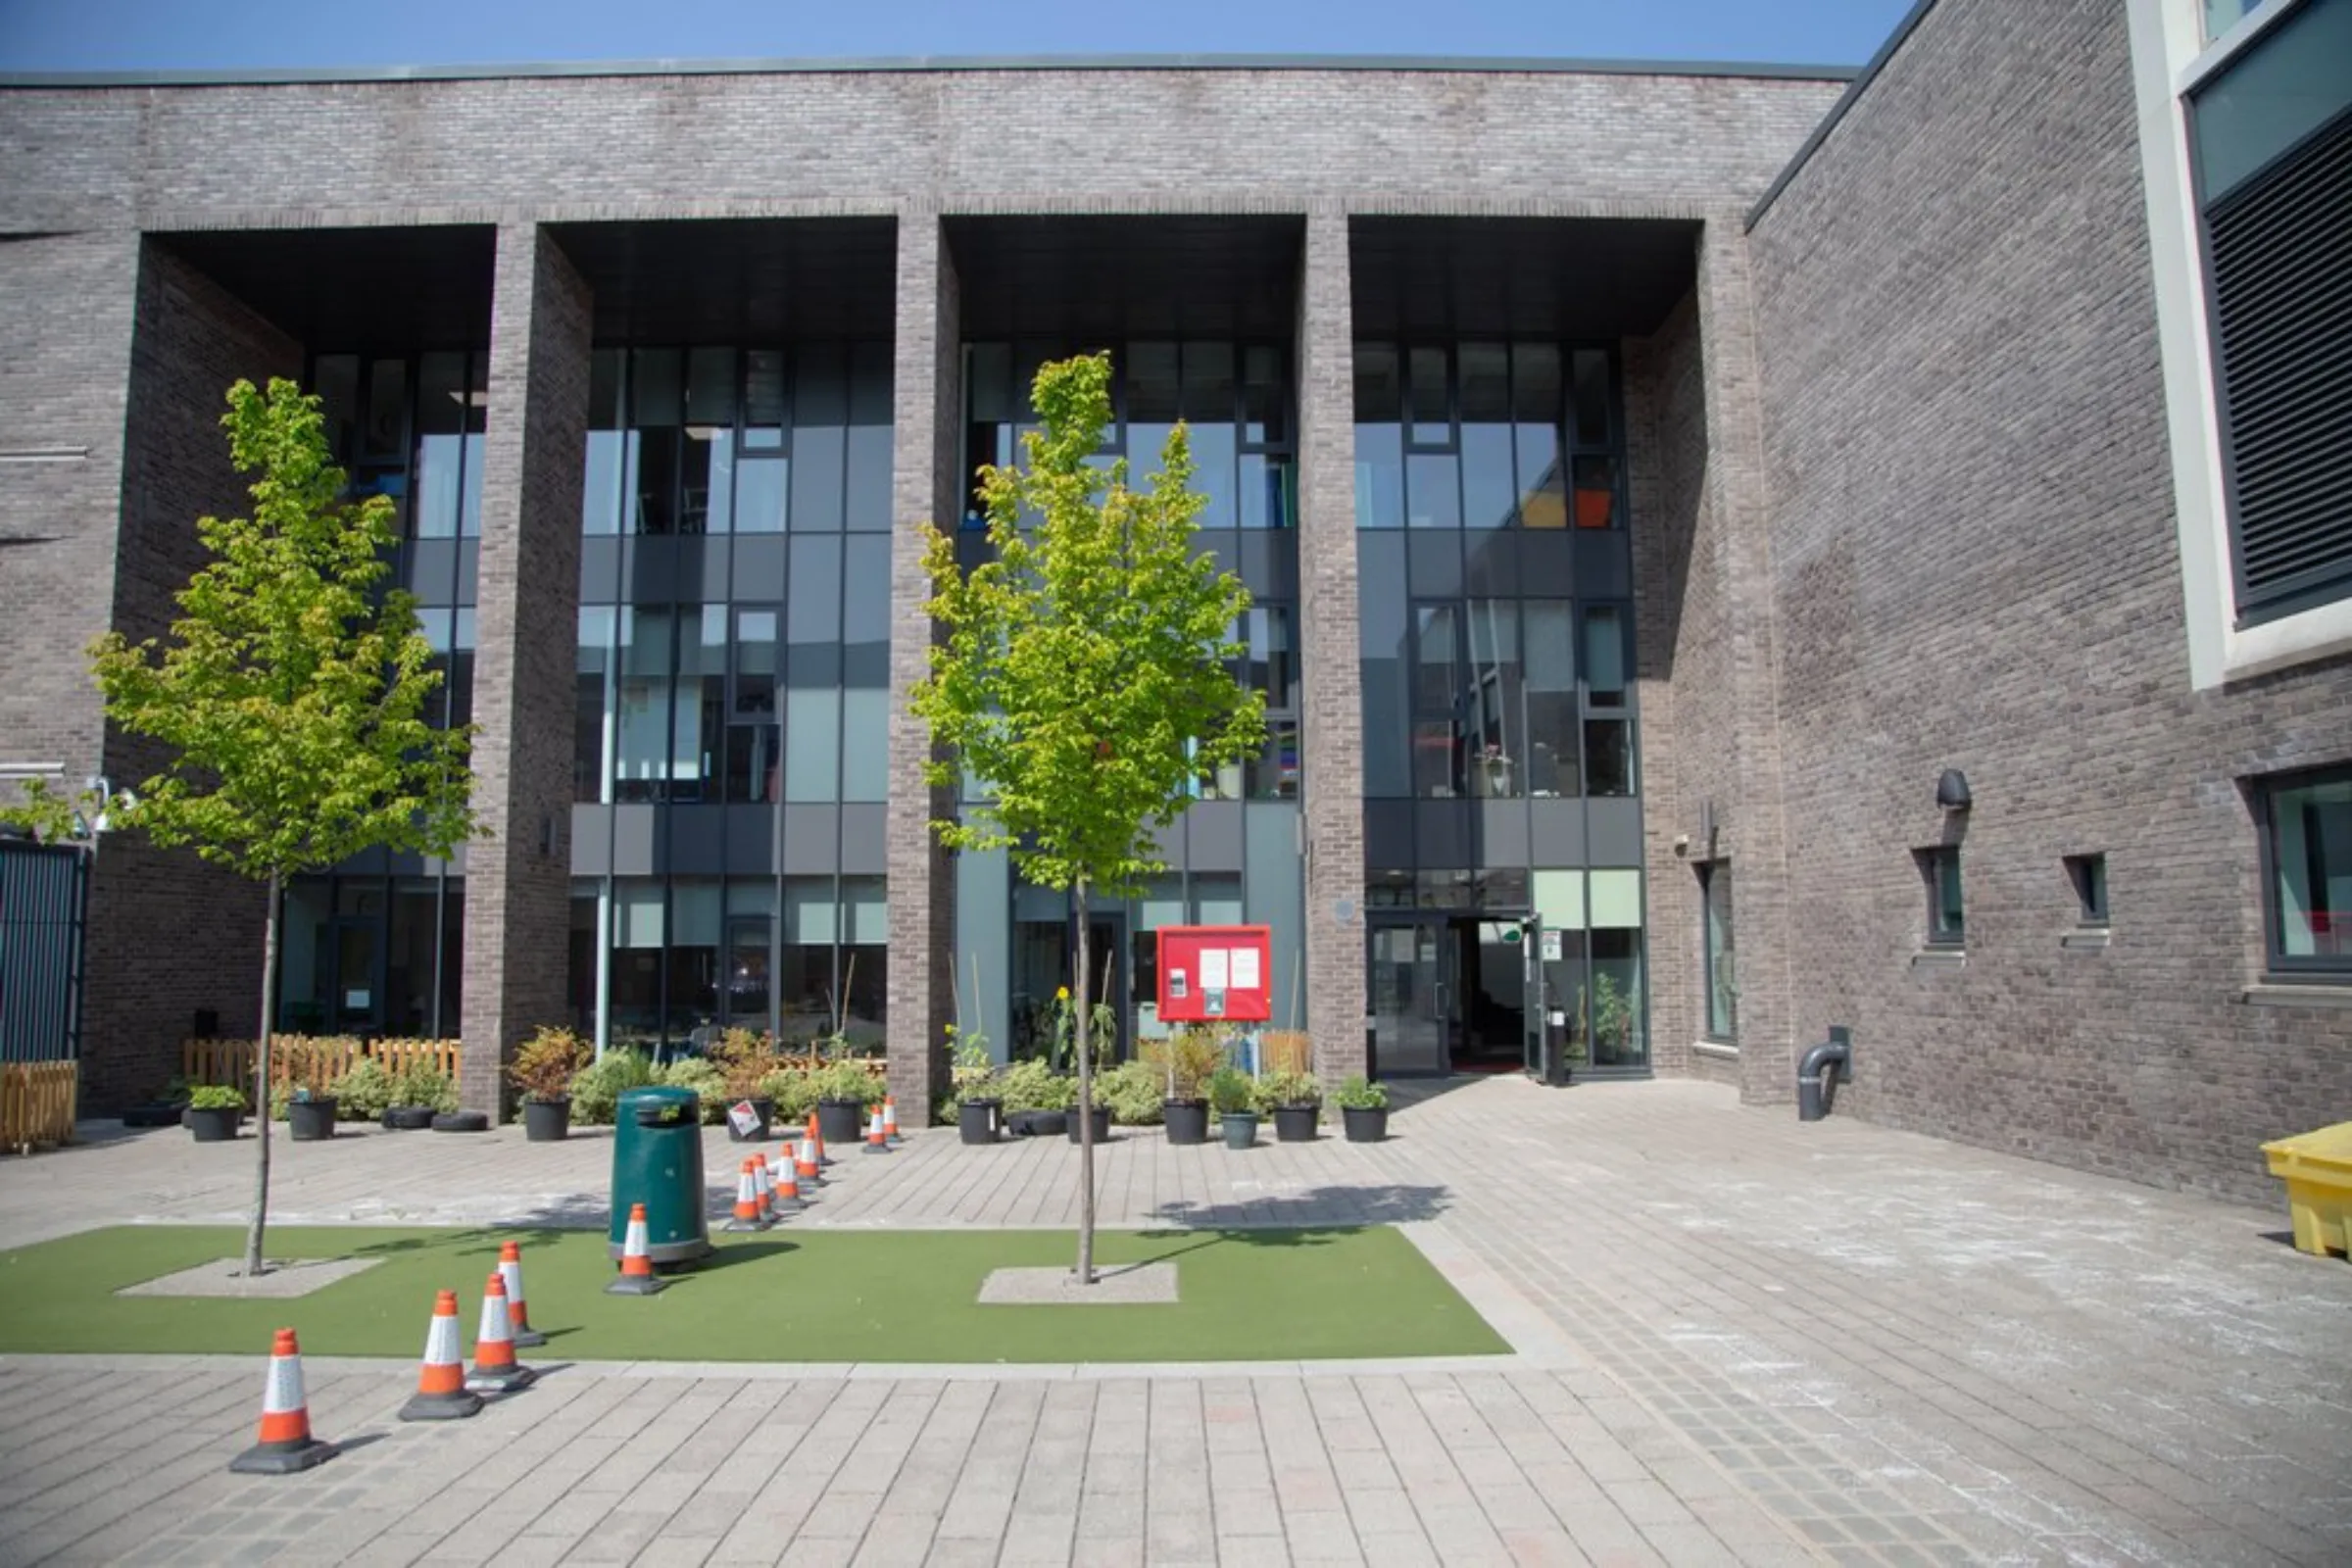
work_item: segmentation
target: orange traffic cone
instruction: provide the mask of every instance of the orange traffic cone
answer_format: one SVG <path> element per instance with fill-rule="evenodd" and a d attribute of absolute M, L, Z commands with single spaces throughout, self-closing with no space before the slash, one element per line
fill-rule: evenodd
<path fill-rule="evenodd" d="M 645 1296 L 660 1293 L 667 1284 L 653 1273 L 646 1214 L 643 1203 L 634 1203 L 631 1209 L 625 1233 L 619 1276 L 605 1288 L 605 1294 Z"/>
<path fill-rule="evenodd" d="M 233 1473 L 277 1475 L 305 1471 L 336 1455 L 336 1446 L 315 1439 L 311 1433 L 296 1331 L 287 1327 L 275 1333 L 257 1443 L 232 1460 L 229 1468 Z"/>
<path fill-rule="evenodd" d="M 884 1129 L 887 1141 L 894 1148 L 902 1144 L 895 1103 L 895 1096 L 886 1093 L 882 1109 Z"/>
<path fill-rule="evenodd" d="M 818 1161 L 813 1135 L 808 1135 L 800 1140 L 796 1155 L 795 1168 L 799 1182 L 805 1186 L 811 1186 L 820 1183 L 823 1179 Z"/>
<path fill-rule="evenodd" d="M 814 1146 L 814 1156 L 816 1164 L 821 1168 L 834 1163 L 827 1152 L 819 1119 L 816 1113 L 811 1111 L 808 1121 L 808 1135 Z"/>
<path fill-rule="evenodd" d="M 466 1389 L 456 1292 L 443 1289 L 438 1293 L 426 1342 L 416 1394 L 398 1412 L 402 1420 L 442 1420 L 468 1417 L 478 1413 L 483 1402 L 479 1396 Z"/>
<path fill-rule="evenodd" d="M 773 1186 L 765 1159 L 756 1154 L 749 1158 L 755 1180 L 755 1189 L 760 1224 L 762 1229 L 772 1226 L 776 1219 Z"/>
<path fill-rule="evenodd" d="M 794 1168 L 789 1162 L 780 1166 L 781 1174 L 774 1181 L 773 1212 L 775 1218 L 780 1219 L 806 1205 L 801 1196 L 798 1178 Z"/>
<path fill-rule="evenodd" d="M 546 1336 L 534 1330 L 529 1323 L 522 1277 L 519 1243 L 511 1240 L 502 1244 L 499 1269 L 506 1286 L 509 1321 L 513 1342 L 518 1348 L 544 1346 L 547 1342 Z"/>
<path fill-rule="evenodd" d="M 737 1191 L 730 1219 L 726 1222 L 724 1229 L 731 1232 L 755 1231 L 760 1228 L 758 1209 L 757 1189 L 753 1158 L 747 1157 L 739 1166 Z"/>
<path fill-rule="evenodd" d="M 863 1152 L 868 1154 L 875 1153 L 887 1153 L 891 1152 L 887 1140 L 882 1109 L 878 1106 L 871 1111 Z"/>
<path fill-rule="evenodd" d="M 515 1358 L 503 1274 L 494 1271 L 488 1278 L 474 1355 L 474 1366 L 464 1381 L 466 1390 L 477 1393 L 506 1394 L 527 1388 L 536 1378 L 535 1370 L 519 1365 Z"/>

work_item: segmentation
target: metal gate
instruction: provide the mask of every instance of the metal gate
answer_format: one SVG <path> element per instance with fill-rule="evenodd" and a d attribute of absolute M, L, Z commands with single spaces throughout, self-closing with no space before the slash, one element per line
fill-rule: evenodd
<path fill-rule="evenodd" d="M 71 1061 L 78 1057 L 88 858 L 77 848 L 0 838 L 0 1063 Z"/>

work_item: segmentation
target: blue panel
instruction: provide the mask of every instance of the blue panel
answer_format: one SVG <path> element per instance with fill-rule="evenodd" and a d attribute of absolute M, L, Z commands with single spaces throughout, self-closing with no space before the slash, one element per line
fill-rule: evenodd
<path fill-rule="evenodd" d="M 1409 800 L 1366 801 L 1364 810 L 1364 837 L 1365 860 L 1368 868 L 1411 870 L 1416 862 L 1413 836 L 1414 805 Z"/>
<path fill-rule="evenodd" d="M 731 578 L 733 599 L 740 603 L 781 603 L 785 596 L 786 540 L 779 535 L 738 537 L 734 543 Z"/>
<path fill-rule="evenodd" d="M 726 807 L 696 805 L 671 805 L 667 823 L 669 836 L 667 867 L 674 874 L 709 876 L 722 874 L 728 869 L 724 834 Z"/>
<path fill-rule="evenodd" d="M 777 808 L 771 805 L 737 805 L 724 808 L 726 815 L 726 861 L 729 872 L 737 876 L 766 876 L 775 873 Z"/>
<path fill-rule="evenodd" d="M 1415 803 L 1417 858 L 1419 867 L 1441 869 L 1468 869 L 1474 864 L 1469 802 L 1427 801 Z"/>
<path fill-rule="evenodd" d="M 1513 597 L 1522 593 L 1521 540 L 1528 535 L 1513 529 L 1490 529 L 1470 533 L 1466 539 L 1465 585 L 1471 597 Z"/>
<path fill-rule="evenodd" d="M 1522 592 L 1528 597 L 1567 597 L 1579 590 L 1576 572 L 1576 539 L 1565 531 L 1532 530 L 1522 533 L 1520 540 L 1520 564 L 1522 576 Z"/>
<path fill-rule="evenodd" d="M 1575 552 L 1574 573 L 1577 595 L 1586 598 L 1626 598 L 1631 596 L 1630 539 L 1626 531 L 1580 530 L 1573 535 Z"/>

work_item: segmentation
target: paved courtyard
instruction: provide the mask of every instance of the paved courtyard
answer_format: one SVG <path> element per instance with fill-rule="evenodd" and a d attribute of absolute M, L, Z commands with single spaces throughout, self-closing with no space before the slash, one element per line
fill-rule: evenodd
<path fill-rule="evenodd" d="M 1434 1086 L 1398 1108 L 1390 1144 L 1170 1149 L 1156 1132 L 1120 1132 L 1100 1162 L 1106 1224 L 1399 1224 L 1514 1345 L 1515 1355 L 1479 1361 L 1142 1367 L 566 1365 L 466 1423 L 401 1425 L 415 1363 L 308 1360 L 313 1424 L 349 1451 L 307 1476 L 262 1480 L 225 1473 L 258 1418 L 264 1358 L 0 1357 L 0 1561 L 754 1562 L 892 1564 L 2352 1562 L 2352 1263 L 2293 1252 L 2283 1207 L 2250 1209 L 2162 1193 L 1834 1118 L 1812 1127 L 1692 1082 L 1544 1089 L 1510 1078 Z M 279 1223 L 602 1222 L 608 1138 L 531 1147 L 516 1128 L 483 1136 L 363 1133 L 324 1144 L 274 1144 Z M 198 1146 L 170 1129 L 0 1163 L 0 1243 L 18 1244 L 122 1220 L 241 1222 L 250 1194 L 252 1146 Z M 1075 1220 L 1074 1153 L 1060 1141 L 965 1150 L 951 1130 L 923 1133 L 888 1159 L 851 1157 L 801 1227 L 1060 1226 Z M 731 1145 L 710 1138 L 713 1205 L 731 1195 Z"/>

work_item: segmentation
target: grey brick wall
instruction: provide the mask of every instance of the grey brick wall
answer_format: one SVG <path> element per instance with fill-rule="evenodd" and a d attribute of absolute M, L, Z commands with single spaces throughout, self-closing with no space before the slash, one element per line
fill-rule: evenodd
<path fill-rule="evenodd" d="M 120 529 L 113 555 L 111 622 L 132 641 L 164 637 L 178 612 L 173 596 L 206 561 L 193 525 L 199 515 L 248 515 L 247 480 L 233 469 L 220 421 L 226 388 L 237 379 L 299 374 L 300 348 L 157 244 L 141 246 L 124 433 Z M 216 1010 L 224 1033 L 249 1034 L 260 1018 L 265 895 L 259 886 L 202 862 L 191 851 L 161 851 L 132 834 L 103 844 L 91 889 L 86 957 L 82 1082 L 87 1108 L 104 1109 L 145 1097 L 179 1068 L 179 1046 L 200 1007 Z M 135 787 L 168 760 L 162 747 L 108 727 L 102 769 L 120 786 Z M 69 692 L 94 716 L 97 699 L 85 663 Z M 103 627 L 91 624 L 71 642 L 77 653 Z"/>
<path fill-rule="evenodd" d="M 936 213 L 916 210 L 900 218 L 895 369 L 894 506 L 901 525 L 894 531 L 891 650 L 893 693 L 889 720 L 890 804 L 886 829 L 891 964 L 888 981 L 887 1068 L 902 1126 L 928 1126 L 933 1100 L 948 1089 L 944 1027 L 955 1015 L 955 863 L 929 824 L 955 814 L 954 792 L 928 786 L 923 769 L 933 755 L 927 727 L 906 706 L 906 694 L 925 675 L 936 630 L 926 610 L 931 594 L 916 521 L 931 520 L 952 531 L 961 516 L 957 422 L 961 408 L 959 299 L 955 264 Z"/>
<path fill-rule="evenodd" d="M 1837 1022 L 1855 1027 L 1856 1080 L 1840 1108 L 1896 1126 L 2163 1184 L 2273 1203 L 2257 1144 L 2340 1117 L 2352 1098 L 2352 1009 L 2248 1004 L 2263 946 L 2255 828 L 2240 781 L 2261 771 L 2352 759 L 2352 665 L 2338 660 L 2203 695 L 2190 693 L 2124 12 L 2106 3 L 1937 5 L 1760 222 L 1752 237 L 1771 514 L 1767 573 L 1783 614 L 1779 675 L 1793 974 L 1790 1048 Z M 1965 966 L 1916 965 L 1926 899 L 1911 852 L 1951 831 L 1961 845 L 1969 929 Z M 2076 911 L 2061 857 L 2106 854 L 2115 923 L 2104 952 L 2061 948 Z M 1977 803 L 1963 824 L 1946 823 L 1932 795 L 1944 767 L 1965 768 Z"/>
<path fill-rule="evenodd" d="M 499 232 L 493 301 L 478 584 L 474 713 L 480 732 L 473 749 L 474 806 L 487 840 L 468 847 L 466 867 L 465 958 L 460 1095 L 466 1108 L 497 1113 L 503 1101 L 501 1068 L 535 1027 L 567 1019 L 568 856 L 580 525 L 590 358 L 590 291 L 551 234 L 535 224 L 508 224 Z"/>

